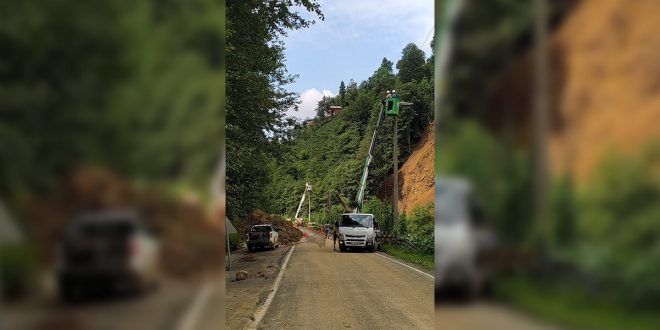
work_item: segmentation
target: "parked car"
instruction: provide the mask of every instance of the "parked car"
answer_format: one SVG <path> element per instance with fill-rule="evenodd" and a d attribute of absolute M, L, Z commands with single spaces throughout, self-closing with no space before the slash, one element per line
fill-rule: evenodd
<path fill-rule="evenodd" d="M 252 251 L 257 248 L 261 248 L 266 247 L 273 249 L 279 246 L 278 233 L 278 229 L 272 225 L 268 224 L 262 224 L 258 225 L 253 225 L 250 230 L 248 234 L 247 246 L 249 251 Z"/>
<path fill-rule="evenodd" d="M 146 289 L 156 287 L 159 270 L 159 243 L 145 228 L 141 220 L 136 213 L 128 211 L 103 211 L 80 215 L 70 222 L 58 247 L 57 274 L 58 291 L 62 300 L 70 300 L 90 291 L 129 290 L 135 292 L 142 292 Z"/>

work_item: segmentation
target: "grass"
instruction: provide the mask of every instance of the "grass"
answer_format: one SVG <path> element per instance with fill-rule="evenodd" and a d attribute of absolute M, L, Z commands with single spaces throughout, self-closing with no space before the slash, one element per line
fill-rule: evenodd
<path fill-rule="evenodd" d="M 499 280 L 496 284 L 495 289 L 496 294 L 508 302 L 544 319 L 567 326 L 572 329 L 600 329 L 604 330 L 615 329 L 659 329 L 660 321 L 660 314 L 647 311 L 634 311 L 613 299 L 597 298 L 589 295 L 578 287 L 555 283 L 541 283 L 535 282 L 528 278 L 519 276 Z"/>
<path fill-rule="evenodd" d="M 381 250 L 391 255 L 411 263 L 422 266 L 425 269 L 430 270 L 434 270 L 434 254 L 427 254 L 412 250 L 395 246 L 390 244 L 384 244 L 381 246 Z"/>

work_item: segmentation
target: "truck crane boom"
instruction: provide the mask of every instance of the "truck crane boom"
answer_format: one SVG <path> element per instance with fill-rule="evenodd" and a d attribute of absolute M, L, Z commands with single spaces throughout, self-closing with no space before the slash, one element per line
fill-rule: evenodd
<path fill-rule="evenodd" d="M 372 159 L 372 153 L 374 148 L 378 130 L 381 124 L 382 120 L 383 112 L 385 104 L 383 103 L 381 107 L 377 121 L 376 126 L 373 131 L 372 138 L 364 165 L 357 193 L 356 200 L 356 206 L 353 212 L 359 212 L 362 208 L 365 190 L 366 186 L 366 182 L 368 175 L 369 166 Z"/>

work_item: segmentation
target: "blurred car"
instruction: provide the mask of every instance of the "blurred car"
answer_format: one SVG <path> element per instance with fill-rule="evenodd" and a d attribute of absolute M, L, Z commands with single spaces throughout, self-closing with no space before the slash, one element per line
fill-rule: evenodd
<path fill-rule="evenodd" d="M 268 247 L 274 250 L 279 245 L 278 234 L 278 230 L 273 226 L 269 224 L 261 224 L 259 225 L 253 225 L 250 230 L 247 236 L 248 236 L 247 246 L 249 251 L 253 251 L 254 249 L 259 248 Z"/>
<path fill-rule="evenodd" d="M 446 296 L 456 296 L 471 299 L 478 297 L 487 288 L 490 278 L 489 270 L 481 262 L 480 255 L 485 251 L 494 247 L 496 243 L 496 239 L 492 231 L 485 225 L 482 212 L 475 198 L 471 184 L 465 179 L 453 177 L 444 177 L 436 180 L 435 237 L 435 265 L 436 281 L 435 285 L 436 301 L 441 300 Z"/>
<path fill-rule="evenodd" d="M 159 243 L 145 228 L 141 220 L 136 213 L 127 211 L 103 211 L 80 215 L 69 224 L 58 247 L 57 276 L 58 289 L 61 299 L 67 301 L 92 290 L 129 290 L 133 292 L 142 292 L 146 289 L 156 287 L 159 270 Z"/>

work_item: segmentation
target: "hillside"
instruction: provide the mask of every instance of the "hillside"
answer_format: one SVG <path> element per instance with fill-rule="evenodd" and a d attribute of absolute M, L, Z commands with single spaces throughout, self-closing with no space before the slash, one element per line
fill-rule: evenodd
<path fill-rule="evenodd" d="M 399 193 L 399 211 L 402 213 L 408 213 L 417 205 L 421 205 L 433 201 L 434 195 L 434 127 L 432 123 L 427 128 L 423 136 L 411 154 L 400 168 L 398 173 Z M 391 175 L 379 191 L 381 197 L 391 201 L 392 177 Z"/>
<path fill-rule="evenodd" d="M 648 141 L 660 137 L 657 121 L 660 117 L 660 41 L 656 36 L 660 25 L 660 7 L 657 1 L 651 0 L 628 1 L 622 0 L 584 0 L 579 3 L 552 35 L 550 49 L 553 95 L 551 131 L 549 147 L 550 170 L 556 174 L 568 172 L 575 174 L 579 181 L 584 181 L 606 151 L 614 149 L 629 154 L 636 154 Z M 530 96 L 532 95 L 531 54 L 529 53 L 513 64 L 494 81 L 487 99 L 488 109 L 485 120 L 493 128 L 515 128 L 518 143 L 524 145 L 529 143 Z"/>

